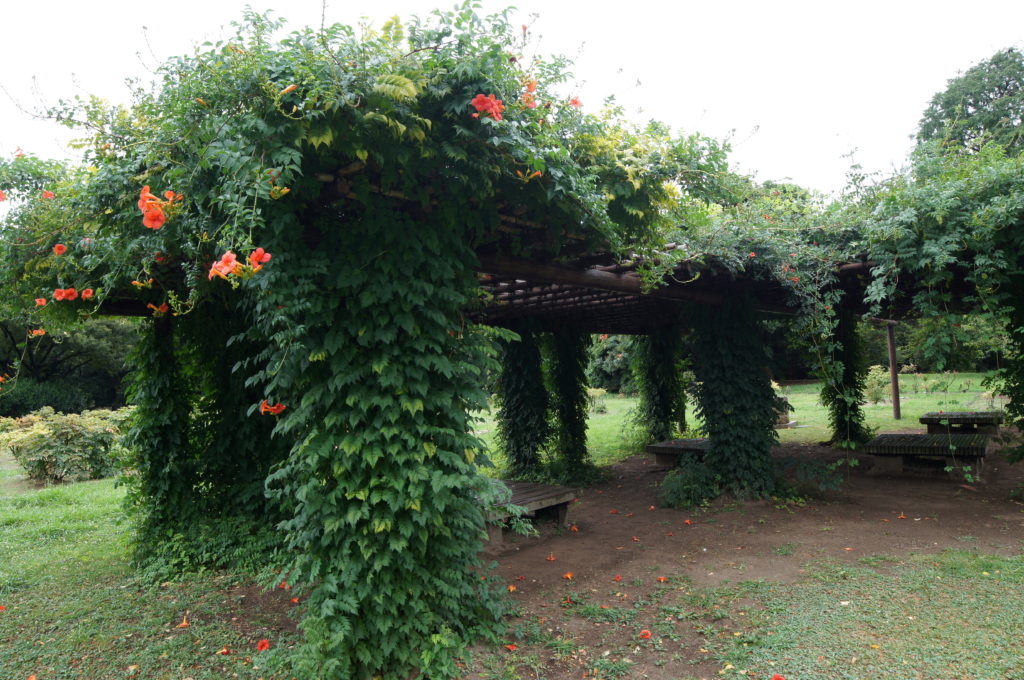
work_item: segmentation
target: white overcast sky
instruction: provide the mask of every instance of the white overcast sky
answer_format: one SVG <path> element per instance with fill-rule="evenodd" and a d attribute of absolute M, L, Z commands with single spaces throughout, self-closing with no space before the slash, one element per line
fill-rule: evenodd
<path fill-rule="evenodd" d="M 514 4 L 513 24 L 530 23 L 539 53 L 563 53 L 576 58 L 577 93 L 587 107 L 598 107 L 605 96 L 614 95 L 637 120 L 658 119 L 678 130 L 732 138 L 734 166 L 763 180 L 788 180 L 829 193 L 843 187 L 850 154 L 867 170 L 890 174 L 903 164 L 921 114 L 931 96 L 953 76 L 1004 47 L 1024 45 L 1024 3 L 1018 0 L 809 2 L 718 0 L 630 0 L 611 3 L 600 0 L 520 0 L 516 3 L 483 0 L 484 13 Z M 246 3 L 257 10 L 272 9 L 294 28 L 321 24 L 322 0 L 177 0 L 165 4 L 115 0 L 3 1 L 0 23 L 0 154 L 11 154 L 17 146 L 44 157 L 75 157 L 65 146 L 69 133 L 50 121 L 35 120 L 22 110 L 36 111 L 76 94 L 96 94 L 114 102 L 128 100 L 125 77 L 148 79 L 154 66 L 168 56 L 192 52 L 200 42 L 230 36 L 230 21 L 240 19 Z M 455 5 L 452 0 L 326 0 L 326 21 L 354 24 L 365 16 L 378 26 L 390 15 L 405 17 Z"/>

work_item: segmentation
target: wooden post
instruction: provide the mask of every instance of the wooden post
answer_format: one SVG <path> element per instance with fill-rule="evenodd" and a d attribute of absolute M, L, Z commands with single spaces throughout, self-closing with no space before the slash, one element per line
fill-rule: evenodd
<path fill-rule="evenodd" d="M 901 419 L 900 398 L 897 366 L 896 361 L 895 330 L 895 323 L 890 322 L 886 324 L 888 351 L 890 370 L 893 416 L 897 420 Z"/>

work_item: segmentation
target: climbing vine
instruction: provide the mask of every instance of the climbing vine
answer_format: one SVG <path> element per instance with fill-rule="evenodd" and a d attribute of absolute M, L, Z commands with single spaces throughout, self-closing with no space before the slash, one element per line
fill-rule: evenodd
<path fill-rule="evenodd" d="M 831 442 L 833 446 L 843 449 L 857 449 L 871 440 L 872 432 L 865 422 L 865 414 L 862 407 L 865 402 L 864 391 L 868 367 L 864 361 L 857 331 L 857 318 L 851 311 L 843 310 L 838 317 L 834 339 L 836 358 L 823 366 L 825 372 L 820 395 L 822 402 L 828 411 L 829 421 L 833 434 Z"/>
<path fill-rule="evenodd" d="M 771 494 L 775 486 L 771 448 L 779 441 L 776 429 L 776 400 L 766 368 L 767 358 L 759 326 L 749 299 L 740 299 L 721 306 L 695 309 L 692 318 L 694 326 L 692 344 L 693 366 L 697 381 L 695 386 L 697 414 L 703 420 L 710 442 L 704 462 L 721 481 L 723 489 L 739 496 L 764 497 Z"/>
<path fill-rule="evenodd" d="M 681 432 L 686 430 L 686 401 L 682 375 L 684 359 L 682 330 L 676 325 L 659 326 L 645 336 L 637 336 L 632 343 L 635 381 L 639 389 L 639 402 L 637 408 L 637 420 L 644 431 L 648 443 L 670 439 L 677 430 Z"/>
<path fill-rule="evenodd" d="M 555 449 L 555 459 L 553 463 L 551 477 L 563 483 L 578 484 L 593 476 L 594 469 L 588 454 L 586 437 L 589 408 L 586 371 L 592 338 L 588 334 L 566 329 L 550 334 L 549 372 L 551 387 L 551 401 L 555 430 L 552 445 Z"/>
<path fill-rule="evenodd" d="M 520 476 L 536 471 L 540 463 L 541 450 L 550 437 L 551 429 L 549 421 L 549 399 L 544 377 L 540 345 L 536 333 L 526 324 L 521 324 L 517 329 L 519 338 L 503 345 L 501 370 L 496 383 L 496 395 L 498 404 L 497 423 L 500 446 L 506 457 L 509 475 Z"/>

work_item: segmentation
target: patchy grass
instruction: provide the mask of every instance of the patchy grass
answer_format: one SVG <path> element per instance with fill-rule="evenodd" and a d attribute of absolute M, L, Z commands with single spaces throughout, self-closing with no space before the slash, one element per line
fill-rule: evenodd
<path fill-rule="evenodd" d="M 256 641 L 267 637 L 278 650 L 289 643 L 295 634 L 282 628 L 282 610 L 291 606 L 285 594 L 263 594 L 244 579 L 222 574 L 204 574 L 154 587 L 134 581 L 128 561 L 125 526 L 120 510 L 123 493 L 110 479 L 48 488 L 0 498 L 0 555 L 0 604 L 7 608 L 0 612 L 0 664 L 4 677 L 20 680 L 34 674 L 41 680 L 56 678 L 113 678 L 134 676 L 157 679 L 271 678 L 264 667 L 271 653 L 256 653 Z M 255 609 L 245 601 L 271 599 Z M 187 614 L 189 626 L 177 628 Z"/>
<path fill-rule="evenodd" d="M 514 627 L 508 639 L 517 649 L 482 652 L 475 661 L 476 677 L 510 680 L 551 677 L 625 678 L 664 667 L 672 678 L 723 677 L 729 678 L 768 677 L 777 672 L 788 678 L 860 679 L 865 678 L 1024 678 L 1024 659 L 1017 651 L 1020 631 L 1024 629 L 1024 556 L 1003 557 L 950 550 L 936 555 L 918 555 L 901 560 L 883 556 L 862 560 L 860 565 L 820 562 L 806 564 L 806 577 L 798 583 L 782 584 L 757 580 L 698 588 L 680 578 L 666 585 L 650 579 L 637 586 L 590 593 L 571 592 L 560 603 L 562 616 L 554 628 L 548 615 L 528 615 Z M 601 638 L 585 647 L 570 633 L 582 625 L 601 626 Z"/>
<path fill-rule="evenodd" d="M 872 677 L 967 678 L 1001 678 L 1024 677 L 1024 660 L 1017 651 L 1019 634 L 1024 627 L 1024 601 L 1019 588 L 1024 579 L 1024 557 L 1001 557 L 962 551 L 949 551 L 936 555 L 919 555 L 894 564 L 888 559 L 878 561 L 887 565 L 884 569 L 828 563 L 808 564 L 808 579 L 793 585 L 766 584 L 762 589 L 741 593 L 752 600 L 740 617 L 731 590 L 716 594 L 717 611 L 702 607 L 708 619 L 727 613 L 725 621 L 714 621 L 706 630 L 705 646 L 726 669 L 738 677 L 749 668 L 761 674 L 778 672 L 790 677 L 845 679 Z"/>

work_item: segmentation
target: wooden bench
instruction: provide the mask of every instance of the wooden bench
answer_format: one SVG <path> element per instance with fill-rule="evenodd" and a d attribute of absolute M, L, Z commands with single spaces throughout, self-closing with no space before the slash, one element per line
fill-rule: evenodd
<path fill-rule="evenodd" d="M 919 418 L 920 422 L 927 425 L 929 434 L 997 434 L 1004 414 L 1000 411 L 983 411 L 977 412 L 961 411 L 941 412 L 928 412 Z"/>
<path fill-rule="evenodd" d="M 567 526 L 567 516 L 569 504 L 577 498 L 578 494 L 577 490 L 562 486 L 513 481 L 501 481 L 511 492 L 510 504 L 525 507 L 527 514 L 537 518 L 544 516 L 550 517 L 561 527 Z M 489 512 L 487 518 L 488 538 L 492 546 L 501 545 L 503 538 L 503 528 L 499 522 L 508 516 L 498 512 Z"/>
<path fill-rule="evenodd" d="M 990 437 L 986 434 L 884 434 L 877 436 L 862 449 L 863 453 L 886 458 L 900 457 L 903 468 L 913 467 L 916 460 L 933 461 L 941 461 L 943 466 L 962 467 L 961 461 L 969 460 L 975 472 L 979 471 L 985 455 Z"/>
<path fill-rule="evenodd" d="M 656 464 L 672 467 L 676 466 L 682 456 L 692 457 L 701 461 L 709 445 L 709 440 L 705 438 L 695 439 L 675 439 L 648 445 L 646 447 L 646 451 L 654 455 Z"/>

